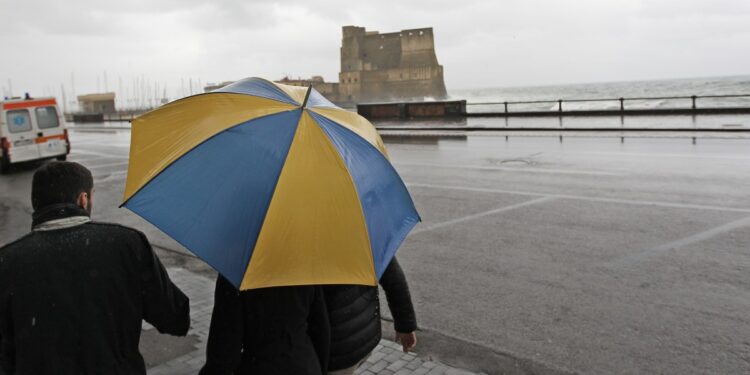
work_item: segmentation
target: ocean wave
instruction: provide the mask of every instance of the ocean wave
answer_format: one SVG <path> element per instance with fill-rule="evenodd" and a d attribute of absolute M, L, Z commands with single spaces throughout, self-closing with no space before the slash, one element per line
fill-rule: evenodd
<path fill-rule="evenodd" d="M 750 106 L 750 76 L 666 80 L 581 84 L 546 86 L 474 89 L 462 90 L 450 90 L 450 99 L 465 99 L 469 103 L 494 103 L 528 101 L 548 101 L 547 103 L 527 104 L 510 104 L 516 110 L 558 110 L 557 100 L 634 98 L 665 97 L 682 97 L 714 95 L 732 95 L 743 94 L 749 97 L 711 99 L 707 98 L 699 98 L 697 103 L 726 106 Z M 673 108 L 690 107 L 693 102 L 689 99 L 659 99 L 655 100 L 625 100 L 625 108 Z M 580 109 L 619 109 L 619 100 L 603 102 L 568 102 L 563 104 L 563 109 L 573 110 Z"/>

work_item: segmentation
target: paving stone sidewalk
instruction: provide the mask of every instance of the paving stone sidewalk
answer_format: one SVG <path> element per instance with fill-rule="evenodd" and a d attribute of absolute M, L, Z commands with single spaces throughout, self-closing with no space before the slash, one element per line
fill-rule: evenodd
<path fill-rule="evenodd" d="M 198 339 L 193 351 L 148 369 L 149 375 L 196 374 L 205 361 L 205 352 L 213 303 L 214 282 L 205 277 L 181 268 L 167 268 L 172 280 L 190 297 L 191 319 L 191 329 L 189 334 L 195 335 Z M 371 356 L 367 360 L 355 373 L 366 375 L 380 374 L 387 375 L 435 375 L 439 374 L 450 375 L 466 374 L 470 375 L 474 373 L 422 358 L 416 353 L 403 353 L 399 345 L 389 340 L 381 340 Z M 144 322 L 143 329 L 150 330 L 155 329 Z"/>

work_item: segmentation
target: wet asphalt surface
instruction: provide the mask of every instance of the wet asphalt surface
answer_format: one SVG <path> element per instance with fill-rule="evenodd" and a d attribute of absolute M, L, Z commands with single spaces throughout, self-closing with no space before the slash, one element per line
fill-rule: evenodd
<path fill-rule="evenodd" d="M 493 373 L 505 371 L 494 358 L 507 357 L 531 364 L 525 372 L 628 373 L 698 374 L 703 373 L 750 373 L 750 143 L 750 138 L 698 139 L 694 145 L 690 138 L 626 138 L 623 144 L 618 137 L 566 137 L 496 136 L 478 134 L 467 137 L 385 137 L 391 158 L 410 189 L 423 219 L 397 253 L 409 280 L 423 334 L 422 346 L 458 365 Z M 186 251 L 145 221 L 119 206 L 127 167 L 129 130 L 101 132 L 71 131 L 73 151 L 69 159 L 87 165 L 95 175 L 94 219 L 126 224 L 143 230 L 157 247 Z M 0 246 L 27 232 L 31 223 L 29 197 L 31 176 L 38 163 L 29 163 L 0 178 Z M 429 338 L 443 343 L 431 346 Z"/>

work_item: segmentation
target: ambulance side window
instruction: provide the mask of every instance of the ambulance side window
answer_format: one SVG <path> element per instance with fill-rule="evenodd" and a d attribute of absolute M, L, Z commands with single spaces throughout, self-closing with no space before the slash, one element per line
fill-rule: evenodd
<path fill-rule="evenodd" d="M 35 109 L 37 120 L 37 124 L 40 129 L 54 128 L 59 126 L 59 121 L 55 107 L 50 106 L 48 107 L 39 107 Z"/>
<path fill-rule="evenodd" d="M 24 109 L 25 110 L 15 110 L 7 111 L 6 118 L 8 126 L 10 133 L 16 133 L 20 132 L 29 131 L 32 129 L 31 121 L 29 111 Z"/>

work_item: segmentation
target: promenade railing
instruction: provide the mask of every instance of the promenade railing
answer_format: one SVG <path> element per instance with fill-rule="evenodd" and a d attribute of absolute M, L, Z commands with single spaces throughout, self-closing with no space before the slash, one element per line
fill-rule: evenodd
<path fill-rule="evenodd" d="M 467 107 L 482 106 L 502 106 L 499 112 L 509 114 L 516 112 L 532 112 L 529 110 L 513 111 L 511 106 L 540 104 L 553 104 L 552 109 L 542 110 L 541 112 L 562 112 L 569 110 L 563 106 L 567 103 L 595 103 L 606 102 L 619 104 L 619 111 L 624 112 L 628 110 L 669 110 L 678 109 L 682 110 L 687 109 L 697 110 L 702 109 L 714 109 L 727 108 L 732 106 L 724 105 L 707 107 L 703 106 L 699 106 L 699 99 L 718 99 L 741 98 L 748 98 L 747 104 L 742 105 L 738 105 L 734 107 L 746 108 L 750 108 L 750 93 L 744 94 L 704 95 L 680 96 L 635 97 L 575 99 L 561 99 L 541 100 L 519 101 L 475 102 L 466 102 Z M 690 100 L 691 107 L 642 107 L 645 103 L 662 100 Z M 576 108 L 571 110 L 578 112 L 595 111 L 609 111 L 616 112 L 618 108 Z M 633 103 L 633 107 L 626 107 L 627 102 Z M 533 112 L 539 112 L 538 108 Z M 472 112 L 475 113 L 484 113 L 482 112 Z"/>

